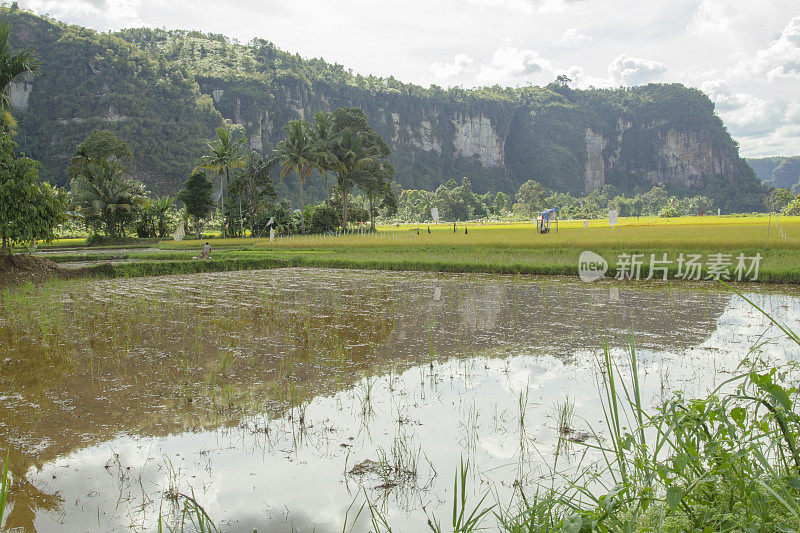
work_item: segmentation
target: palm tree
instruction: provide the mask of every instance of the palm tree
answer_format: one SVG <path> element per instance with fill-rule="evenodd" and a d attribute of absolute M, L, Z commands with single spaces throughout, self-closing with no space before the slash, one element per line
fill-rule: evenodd
<path fill-rule="evenodd" d="M 336 159 L 334 151 L 338 137 L 335 133 L 335 125 L 333 115 L 324 111 L 319 111 L 314 114 L 314 127 L 311 129 L 310 134 L 315 145 L 316 155 L 315 165 L 322 173 L 325 180 L 326 188 L 326 205 L 329 205 L 330 193 L 328 174 L 329 171 L 335 170 L 336 164 Z"/>
<path fill-rule="evenodd" d="M 280 178 L 282 182 L 286 176 L 293 172 L 297 172 L 299 180 L 301 227 L 302 234 L 305 234 L 305 228 L 303 212 L 303 186 L 305 181 L 311 174 L 317 160 L 317 153 L 309 131 L 308 124 L 301 120 L 293 120 L 286 126 L 287 137 L 276 145 L 274 160 L 282 167 Z"/>
<path fill-rule="evenodd" d="M 351 128 L 345 128 L 340 134 L 333 151 L 336 159 L 333 167 L 336 171 L 338 187 L 342 194 L 343 208 L 343 230 L 347 231 L 348 207 L 348 195 L 355 183 L 355 174 L 372 161 L 362 146 L 360 141 Z"/>
<path fill-rule="evenodd" d="M 25 50 L 15 54 L 11 54 L 9 43 L 9 35 L 12 25 L 9 23 L 0 23 L 0 112 L 6 112 L 10 104 L 9 101 L 8 88 L 13 80 L 24 73 L 37 71 L 39 67 L 38 59 L 35 58 L 32 50 Z"/>
<path fill-rule="evenodd" d="M 214 172 L 220 175 L 222 180 L 220 187 L 221 196 L 220 201 L 220 205 L 224 205 L 224 194 L 230 180 L 230 170 L 242 167 L 246 160 L 243 154 L 243 146 L 245 142 L 245 138 L 241 137 L 234 139 L 232 130 L 220 127 L 216 129 L 217 137 L 215 141 L 206 143 L 211 154 L 203 156 L 200 161 L 200 165 L 196 168 Z M 224 236 L 226 224 L 223 221 L 223 226 L 222 231 Z M 224 217 L 224 207 L 222 210 Z"/>
<path fill-rule="evenodd" d="M 169 212 L 173 209 L 175 198 L 167 196 L 160 196 L 149 201 L 149 208 L 154 220 L 154 235 L 160 239 L 163 239 L 166 235 L 169 228 L 168 220 L 169 216 Z"/>
<path fill-rule="evenodd" d="M 86 176 L 73 179 L 71 183 L 71 194 L 78 210 L 96 230 L 103 226 L 107 234 L 114 237 L 124 236 L 126 223 L 131 222 L 145 202 L 146 192 L 143 185 L 126 177 L 123 167 L 116 161 L 101 160 L 88 165 Z"/>

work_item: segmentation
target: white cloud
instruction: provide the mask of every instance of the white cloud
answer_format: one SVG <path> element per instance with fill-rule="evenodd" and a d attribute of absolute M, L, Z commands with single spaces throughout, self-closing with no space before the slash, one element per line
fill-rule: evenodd
<path fill-rule="evenodd" d="M 504 8 L 525 13 L 526 14 L 531 14 L 534 10 L 534 3 L 529 0 L 467 0 L 467 3 L 470 4 L 492 9 L 499 8 Z"/>
<path fill-rule="evenodd" d="M 645 84 L 651 82 L 658 81 L 667 70 L 666 65 L 657 61 L 632 57 L 623 53 L 616 57 L 608 66 L 608 71 L 611 76 L 612 81 L 618 84 L 628 86 Z"/>
<path fill-rule="evenodd" d="M 709 45 L 722 45 L 730 51 L 752 51 L 769 41 L 784 27 L 788 18 L 797 14 L 797 3 L 789 0 L 745 1 L 717 0 L 701 0 L 693 14 L 687 28 L 689 34 L 707 39 Z"/>
<path fill-rule="evenodd" d="M 750 136 L 759 135 L 771 132 L 786 123 L 789 106 L 786 102 L 780 99 L 772 100 L 764 99 L 747 93 L 734 91 L 726 80 L 718 79 L 705 82 L 700 87 L 715 104 L 717 111 L 725 120 L 730 130 L 739 136 Z"/>
<path fill-rule="evenodd" d="M 705 81 L 700 87 L 715 104 L 717 111 L 728 127 L 730 131 L 740 142 L 743 156 L 755 156 L 775 154 L 793 154 L 797 152 L 800 135 L 800 102 L 788 102 L 782 98 L 766 99 L 747 93 L 734 91 L 727 80 L 721 79 Z"/>
<path fill-rule="evenodd" d="M 703 0 L 698 7 L 691 20 L 688 27 L 689 31 L 697 35 L 704 36 L 717 36 L 721 34 L 728 34 L 731 29 L 731 22 L 729 17 L 731 8 L 720 0 Z"/>
<path fill-rule="evenodd" d="M 797 155 L 800 150 L 800 126 L 796 125 L 785 125 L 776 128 L 774 131 L 761 135 L 749 137 L 738 137 L 740 148 L 740 154 L 744 157 L 760 157 L 780 155 L 791 156 Z"/>
<path fill-rule="evenodd" d="M 586 73 L 582 67 L 573 65 L 569 67 L 562 72 L 559 72 L 559 74 L 564 74 L 571 80 L 573 85 L 580 87 L 582 87 L 587 77 Z"/>
<path fill-rule="evenodd" d="M 568 28 L 562 35 L 559 43 L 566 46 L 576 46 L 587 42 L 590 40 L 589 37 L 581 33 L 578 29 L 573 27 L 574 28 Z"/>
<path fill-rule="evenodd" d="M 573 65 L 565 69 L 555 69 L 555 75 L 564 74 L 571 80 L 570 87 L 581 89 L 587 89 L 591 87 L 600 88 L 609 88 L 614 85 L 613 81 L 609 78 L 594 77 L 587 74 L 585 70 L 579 66 Z"/>
<path fill-rule="evenodd" d="M 778 39 L 772 41 L 768 47 L 758 51 L 749 63 L 750 70 L 754 75 L 766 76 L 769 81 L 778 78 L 800 78 L 800 16 L 796 16 L 785 26 Z"/>
<path fill-rule="evenodd" d="M 437 62 L 432 64 L 430 68 L 435 78 L 442 79 L 452 78 L 465 72 L 467 68 L 471 66 L 474 62 L 472 58 L 465 54 L 457 54 L 454 58 L 453 62 Z"/>
<path fill-rule="evenodd" d="M 514 11 L 518 11 L 529 15 L 536 11 L 542 12 L 563 10 L 567 5 L 580 2 L 582 0 L 466 0 L 466 3 L 486 8 L 502 8 Z"/>
<path fill-rule="evenodd" d="M 482 67 L 478 75 L 478 79 L 485 84 L 503 83 L 514 84 L 520 81 L 531 81 L 533 76 L 550 70 L 550 61 L 540 56 L 536 51 L 529 49 L 520 49 L 510 46 L 505 46 L 495 51 L 490 65 Z"/>
<path fill-rule="evenodd" d="M 141 7 L 141 0 L 28 0 L 23 3 L 24 7 L 38 13 L 48 13 L 55 18 L 104 30 L 114 30 L 132 26 L 144 26 L 148 25 L 139 17 L 139 11 Z"/>

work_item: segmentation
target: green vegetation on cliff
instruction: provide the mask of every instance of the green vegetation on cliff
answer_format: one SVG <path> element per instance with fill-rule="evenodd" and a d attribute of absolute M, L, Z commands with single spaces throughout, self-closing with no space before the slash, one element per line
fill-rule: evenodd
<path fill-rule="evenodd" d="M 210 98 L 201 94 L 192 74 L 186 69 L 142 51 L 119 37 L 50 21 L 19 11 L 2 10 L 2 18 L 13 22 L 12 38 L 15 46 L 35 48 L 41 64 L 41 74 L 28 82 L 32 88 L 21 87 L 16 92 L 29 91 L 28 98 L 14 99 L 19 127 L 19 141 L 21 149 L 42 163 L 42 175 L 59 186 L 67 183 L 67 166 L 76 146 L 95 129 L 110 130 L 129 144 L 134 154 L 133 171 L 155 190 L 174 192 L 186 178 L 198 156 L 221 119 Z"/>
<path fill-rule="evenodd" d="M 291 54 L 260 38 L 244 44 L 219 35 L 188 31 L 138 28 L 105 34 L 40 18 L 24 12 L 2 9 L 0 16 L 14 23 L 15 44 L 36 48 L 42 60 L 42 75 L 14 91 L 21 131 L 20 146 L 43 163 L 42 175 L 63 185 L 68 156 L 93 128 L 109 129 L 129 143 L 134 154 L 134 172 L 155 192 L 176 193 L 223 118 L 242 125 L 251 148 L 267 155 L 283 137 L 283 126 L 293 119 L 310 119 L 314 111 L 348 107 L 363 108 L 372 128 L 390 145 L 397 184 L 404 189 L 435 190 L 450 179 L 469 178 L 474 190 L 513 193 L 530 178 L 555 191 L 583 194 L 609 183 L 628 195 L 643 192 L 660 183 L 678 195 L 706 194 L 725 211 L 760 209 L 764 192 L 751 170 L 739 157 L 737 147 L 714 111 L 713 103 L 700 91 L 673 84 L 602 90 L 574 90 L 562 78 L 546 87 L 461 89 L 425 88 L 393 79 L 353 74 L 343 66 Z M 321 199 L 325 180 L 315 179 L 309 184 L 309 197 Z M 296 184 L 292 182 L 278 192 L 296 197 Z M 590 183 L 589 167 L 596 170 Z"/>

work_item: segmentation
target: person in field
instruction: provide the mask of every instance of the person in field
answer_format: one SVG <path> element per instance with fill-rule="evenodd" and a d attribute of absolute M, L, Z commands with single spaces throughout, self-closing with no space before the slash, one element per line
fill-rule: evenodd
<path fill-rule="evenodd" d="M 206 260 L 210 258 L 211 246 L 209 242 L 205 242 L 205 244 L 201 247 L 201 251 L 200 256 L 202 259 L 206 259 Z"/>

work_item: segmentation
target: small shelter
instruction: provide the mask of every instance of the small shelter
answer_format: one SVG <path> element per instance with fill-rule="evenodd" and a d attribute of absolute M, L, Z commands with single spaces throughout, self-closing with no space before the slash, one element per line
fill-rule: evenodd
<path fill-rule="evenodd" d="M 559 208 L 555 207 L 541 212 L 537 219 L 537 223 L 538 229 L 541 234 L 549 233 L 551 223 L 555 222 L 556 232 L 558 228 L 558 218 Z"/>

